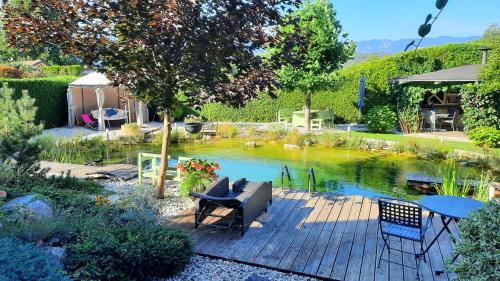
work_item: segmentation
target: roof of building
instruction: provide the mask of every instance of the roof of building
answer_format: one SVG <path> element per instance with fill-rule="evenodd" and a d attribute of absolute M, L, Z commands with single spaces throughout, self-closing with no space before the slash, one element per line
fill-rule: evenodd
<path fill-rule="evenodd" d="M 440 70 L 437 71 L 397 78 L 389 79 L 389 83 L 400 84 L 415 82 L 477 82 L 479 79 L 478 75 L 480 67 L 477 63 L 473 65 L 469 65 Z"/>

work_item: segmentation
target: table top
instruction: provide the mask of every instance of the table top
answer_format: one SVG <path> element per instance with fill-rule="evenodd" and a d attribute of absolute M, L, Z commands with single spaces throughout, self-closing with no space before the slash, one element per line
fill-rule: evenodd
<path fill-rule="evenodd" d="M 467 217 L 469 213 L 478 209 L 482 207 L 483 203 L 479 201 L 470 198 L 453 196 L 441 195 L 435 195 L 433 196 L 426 196 L 422 198 L 420 202 L 421 206 L 425 208 L 434 213 L 446 216 L 451 218 L 460 219 Z"/>

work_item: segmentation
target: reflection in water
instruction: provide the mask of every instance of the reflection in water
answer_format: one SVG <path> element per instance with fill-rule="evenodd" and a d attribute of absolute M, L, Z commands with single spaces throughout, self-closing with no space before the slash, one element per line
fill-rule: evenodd
<path fill-rule="evenodd" d="M 439 167 L 439 163 L 427 161 L 417 161 L 413 159 L 392 154 L 376 153 L 338 149 L 315 146 L 295 151 L 284 151 L 281 145 L 273 145 L 267 144 L 254 149 L 245 149 L 241 141 L 221 141 L 207 144 L 187 144 L 174 147 L 171 152 L 170 168 L 176 165 L 176 156 L 185 156 L 206 159 L 218 162 L 222 170 L 217 173 L 221 176 L 228 176 L 232 181 L 245 176 L 246 180 L 257 181 L 272 181 L 276 187 L 281 185 L 281 169 L 285 164 L 289 167 L 292 180 L 292 188 L 307 189 L 307 169 L 314 168 L 316 175 L 318 191 L 327 191 L 368 196 L 374 196 L 382 194 L 401 197 L 415 197 L 421 195 L 420 192 L 407 187 L 405 174 L 410 173 L 424 173 L 429 169 L 435 169 Z M 159 153 L 159 147 L 149 146 L 138 147 L 134 146 L 109 156 L 108 162 L 122 162 L 135 163 L 138 151 L 145 152 Z"/>

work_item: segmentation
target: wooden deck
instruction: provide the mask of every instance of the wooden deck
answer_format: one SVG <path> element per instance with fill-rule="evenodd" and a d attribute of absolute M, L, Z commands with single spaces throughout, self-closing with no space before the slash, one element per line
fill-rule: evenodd
<path fill-rule="evenodd" d="M 72 176 L 79 178 L 92 178 L 100 174 L 104 175 L 108 175 L 111 177 L 121 178 L 127 180 L 137 177 L 137 166 L 128 164 L 116 164 L 101 166 L 92 166 L 76 164 L 62 163 L 55 162 L 41 161 L 41 168 L 45 168 L 49 170 L 49 175 L 61 175 L 59 174 L 70 172 Z"/>
<path fill-rule="evenodd" d="M 318 193 L 311 195 L 303 191 L 286 191 L 282 193 L 277 189 L 273 191 L 274 200 L 267 213 L 259 217 L 242 238 L 238 230 L 224 230 L 203 226 L 195 230 L 193 213 L 189 212 L 172 219 L 173 224 L 187 229 L 192 236 L 196 253 L 209 256 L 248 263 L 306 275 L 323 279 L 344 280 L 412 280 L 416 280 L 416 273 L 414 269 L 382 261 L 378 269 L 376 262 L 383 245 L 383 242 L 378 230 L 378 206 L 376 200 L 358 196 L 337 195 L 332 193 Z M 427 254 L 427 263 L 422 263 L 420 270 L 420 279 L 426 281 L 430 280 L 443 281 L 452 279 L 454 273 L 434 274 L 434 270 L 443 270 L 445 261 L 452 255 L 452 243 L 446 235 L 442 235 Z M 418 245 L 408 240 L 392 239 L 391 246 L 408 251 L 418 250 Z M 390 258 L 400 263 L 414 265 L 414 256 L 393 251 Z M 436 217 L 431 228 L 427 233 L 426 239 L 428 244 L 434 237 L 436 232 L 441 229 L 441 221 Z M 452 232 L 457 229 L 452 225 Z M 385 255 L 387 259 L 387 249 Z"/>

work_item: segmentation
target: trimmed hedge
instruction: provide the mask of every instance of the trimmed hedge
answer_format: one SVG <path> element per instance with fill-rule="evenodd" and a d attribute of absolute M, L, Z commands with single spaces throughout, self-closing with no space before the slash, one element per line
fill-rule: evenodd
<path fill-rule="evenodd" d="M 459 44 L 450 44 L 439 46 L 419 49 L 414 60 L 414 52 L 407 52 L 381 57 L 372 56 L 362 62 L 353 64 L 338 71 L 340 78 L 339 85 L 330 90 L 312 94 L 312 109 L 330 109 L 334 111 L 336 122 L 352 122 L 357 120 L 357 99 L 360 75 L 364 73 L 366 80 L 365 106 L 362 111 L 366 114 L 374 106 L 383 105 L 394 101 L 387 81 L 391 78 L 415 74 L 471 64 L 478 64 L 481 60 L 480 46 L 487 46 L 495 48 L 494 43 L 482 40 Z M 300 93 L 280 92 L 276 101 L 264 95 L 256 99 L 249 101 L 245 107 L 235 108 L 218 104 L 210 104 L 203 107 L 200 113 L 207 119 L 213 121 L 244 121 L 267 122 L 274 120 L 274 117 L 279 108 L 287 109 L 300 110 L 304 103 L 304 95 Z"/>
<path fill-rule="evenodd" d="M 40 68 L 45 75 L 50 76 L 78 76 L 82 75 L 84 70 L 83 66 L 79 65 L 66 65 L 62 66 L 58 65 L 53 65 L 51 66 L 45 66 Z"/>
<path fill-rule="evenodd" d="M 45 128 L 50 128 L 64 126 L 67 122 L 67 105 L 66 94 L 69 83 L 77 78 L 73 76 L 61 76 L 57 77 L 32 78 L 22 79 L 0 79 L 0 84 L 8 83 L 9 87 L 15 90 L 14 98 L 19 98 L 21 94 L 22 90 L 28 90 L 30 96 L 36 100 L 35 104 L 38 109 L 36 117 L 36 121 L 44 124 Z"/>

